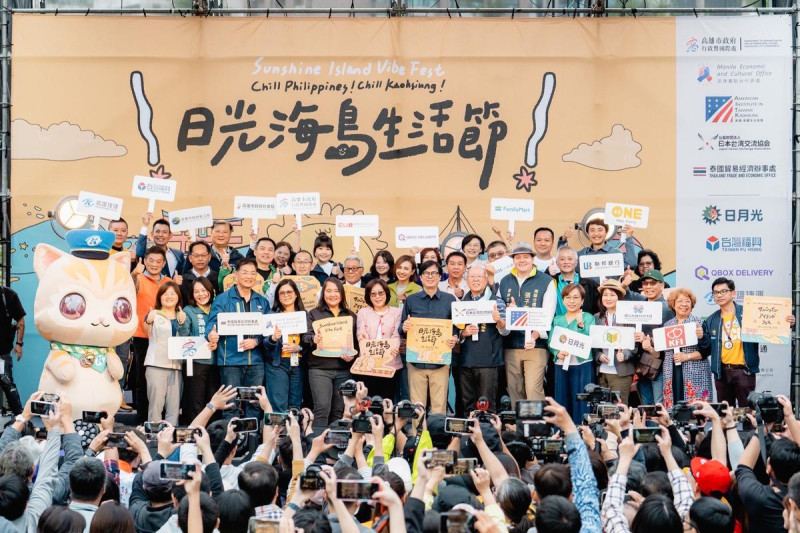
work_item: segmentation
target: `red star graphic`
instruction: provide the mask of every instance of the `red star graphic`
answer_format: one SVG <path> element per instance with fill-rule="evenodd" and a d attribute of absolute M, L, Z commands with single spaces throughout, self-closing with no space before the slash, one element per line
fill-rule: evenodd
<path fill-rule="evenodd" d="M 520 169 L 520 173 L 512 176 L 517 181 L 516 188 L 518 190 L 525 189 L 526 192 L 531 192 L 531 187 L 538 185 L 537 181 L 535 179 L 535 171 L 528 171 L 527 167 L 522 166 Z"/>
<path fill-rule="evenodd" d="M 158 166 L 156 170 L 150 170 L 149 172 L 151 178 L 169 179 L 171 177 L 171 173 L 165 171 L 164 164 Z"/>

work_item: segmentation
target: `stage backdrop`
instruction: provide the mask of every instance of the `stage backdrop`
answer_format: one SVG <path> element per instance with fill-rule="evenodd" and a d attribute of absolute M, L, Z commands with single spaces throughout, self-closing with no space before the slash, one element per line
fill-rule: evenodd
<path fill-rule="evenodd" d="M 515 223 L 517 239 L 531 240 L 534 227 L 548 225 L 560 234 L 608 201 L 649 206 L 649 222 L 627 245 L 657 249 L 668 273 L 697 293 L 700 314 L 708 314 L 709 279 L 728 269 L 744 290 L 789 295 L 791 42 L 789 17 L 689 19 L 658 18 L 498 20 L 406 19 L 167 18 L 15 16 L 12 82 L 12 186 L 13 196 L 12 283 L 30 312 L 37 282 L 32 267 L 33 248 L 42 241 L 63 247 L 64 226 L 47 215 L 61 199 L 86 191 L 122 198 L 132 238 L 138 233 L 148 200 L 131 197 L 135 174 L 177 181 L 175 202 L 156 202 L 158 216 L 175 209 L 211 205 L 214 217 L 233 220 L 235 245 L 248 243 L 251 220 L 234 217 L 234 196 L 272 196 L 284 192 L 320 192 L 321 212 L 303 216 L 302 246 L 309 247 L 319 232 L 335 233 L 335 216 L 343 214 L 379 214 L 380 235 L 360 240 L 361 255 L 369 263 L 376 250 L 408 251 L 395 246 L 396 226 L 437 226 L 442 244 L 457 242 L 459 229 L 491 239 L 493 224 L 505 229 L 508 223 L 491 219 L 491 198 L 535 199 L 534 221 Z M 16 368 L 23 394 L 33 388 L 48 350 L 29 321 L 24 363 Z M 279 240 L 290 234 L 294 216 L 282 216 L 259 222 L 260 234 Z M 788 354 L 769 351 L 765 368 L 788 367 Z M 772 390 L 788 390 L 788 371 L 776 376 L 765 374 Z M 353 237 L 336 237 L 336 259 L 344 259 L 353 244 Z M 183 231 L 172 245 L 185 249 L 189 236 Z"/>

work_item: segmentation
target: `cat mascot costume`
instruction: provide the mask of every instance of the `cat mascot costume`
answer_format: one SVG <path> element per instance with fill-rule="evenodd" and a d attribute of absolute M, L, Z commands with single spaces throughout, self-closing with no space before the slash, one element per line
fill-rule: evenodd
<path fill-rule="evenodd" d="M 121 405 L 122 395 L 118 380 L 123 377 L 123 366 L 113 347 L 128 341 L 137 329 L 135 288 L 130 273 L 130 255 L 126 251 L 109 255 L 115 235 L 108 231 L 82 229 L 69 231 L 65 237 L 72 253 L 67 253 L 42 242 L 35 247 L 34 268 L 39 280 L 34 307 L 35 325 L 44 339 L 50 342 L 50 351 L 45 363 L 39 385 L 41 391 L 64 394 L 71 401 L 73 418 L 81 420 L 83 411 L 106 411 L 113 417 Z"/>

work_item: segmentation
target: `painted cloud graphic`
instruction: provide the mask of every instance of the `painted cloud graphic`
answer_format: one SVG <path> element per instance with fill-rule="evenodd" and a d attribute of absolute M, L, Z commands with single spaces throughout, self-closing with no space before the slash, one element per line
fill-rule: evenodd
<path fill-rule="evenodd" d="M 112 140 L 107 140 L 88 130 L 83 130 L 80 126 L 65 121 L 45 128 L 39 125 L 30 123 L 20 118 L 11 122 L 11 155 L 12 159 L 20 160 L 29 159 L 59 161 L 71 161 L 99 157 L 119 157 L 127 154 L 127 149 Z"/>
<path fill-rule="evenodd" d="M 615 171 L 638 167 L 641 163 L 641 159 L 636 155 L 642 150 L 642 146 L 633 139 L 632 132 L 619 123 L 612 127 L 611 135 L 595 141 L 590 145 L 582 143 L 568 153 L 562 156 L 562 160 L 566 162 L 572 162 L 600 170 Z"/>

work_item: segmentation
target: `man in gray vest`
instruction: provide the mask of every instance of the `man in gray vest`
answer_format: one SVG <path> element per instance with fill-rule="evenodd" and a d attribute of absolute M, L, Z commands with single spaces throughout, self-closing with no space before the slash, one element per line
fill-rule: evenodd
<path fill-rule="evenodd" d="M 524 331 L 513 331 L 504 339 L 506 369 L 509 395 L 513 405 L 520 399 L 544 400 L 544 377 L 549 358 L 547 346 L 547 331 L 531 331 L 531 340 L 526 344 Z M 512 270 L 500 282 L 498 293 L 509 307 L 538 307 L 546 310 L 551 321 L 555 312 L 557 299 L 555 280 L 546 273 L 538 271 L 533 262 L 534 254 L 528 243 L 519 242 L 511 253 L 514 263 Z"/>

